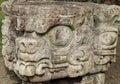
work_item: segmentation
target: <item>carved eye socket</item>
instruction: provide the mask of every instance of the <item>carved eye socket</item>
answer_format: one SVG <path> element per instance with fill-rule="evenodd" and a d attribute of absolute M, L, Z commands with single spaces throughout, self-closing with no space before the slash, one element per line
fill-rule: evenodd
<path fill-rule="evenodd" d="M 21 31 L 16 31 L 16 35 L 19 36 L 23 36 L 25 31 L 23 30 Z"/>
<path fill-rule="evenodd" d="M 57 46 L 66 46 L 70 41 L 72 37 L 72 30 L 67 26 L 57 26 L 55 27 L 51 30 L 49 34 L 49 38 L 52 44 L 56 45 Z"/>
<path fill-rule="evenodd" d="M 7 36 L 3 35 L 2 38 L 2 44 L 5 44 L 9 39 Z"/>

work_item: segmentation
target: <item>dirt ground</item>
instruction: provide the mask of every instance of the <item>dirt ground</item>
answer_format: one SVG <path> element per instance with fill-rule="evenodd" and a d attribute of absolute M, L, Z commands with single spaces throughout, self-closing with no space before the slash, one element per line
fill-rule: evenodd
<path fill-rule="evenodd" d="M 120 71 L 119 73 L 120 69 L 120 36 L 119 39 L 117 49 L 117 62 L 112 64 L 109 70 L 106 74 L 106 84 L 120 84 Z M 9 75 L 4 66 L 4 65 L 1 53 L 0 51 L 0 84 L 22 84 L 18 78 L 14 75 L 12 74 L 14 73 L 9 73 Z M 1 48 L 0 50 L 1 52 Z"/>

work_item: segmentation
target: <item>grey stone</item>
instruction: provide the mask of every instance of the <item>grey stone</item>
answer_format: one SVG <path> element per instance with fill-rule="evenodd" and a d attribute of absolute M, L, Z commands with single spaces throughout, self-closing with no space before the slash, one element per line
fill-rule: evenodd
<path fill-rule="evenodd" d="M 3 12 L 7 15 L 3 21 L 2 31 L 3 37 L 2 43 L 3 43 L 2 53 L 5 61 L 5 65 L 8 69 L 13 71 L 17 74 L 20 79 L 24 81 L 37 82 L 41 83 L 50 81 L 56 79 L 61 79 L 66 77 L 70 78 L 72 82 L 67 81 L 62 81 L 57 83 L 64 84 L 104 84 L 105 78 L 105 73 L 108 69 L 111 63 L 111 62 L 115 62 L 116 56 L 116 46 L 118 38 L 118 33 L 120 17 L 120 7 L 112 5 L 111 6 L 107 5 L 100 5 L 92 3 L 87 3 L 65 2 L 60 2 L 35 0 L 10 0 L 5 2 L 1 5 Z M 74 81 L 73 78 L 78 78 L 82 76 L 82 80 Z"/>

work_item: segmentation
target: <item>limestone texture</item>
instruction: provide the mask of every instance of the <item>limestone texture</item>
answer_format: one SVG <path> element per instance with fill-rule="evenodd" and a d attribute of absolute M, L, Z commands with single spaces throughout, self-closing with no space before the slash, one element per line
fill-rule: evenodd
<path fill-rule="evenodd" d="M 2 54 L 4 59 L 5 65 L 8 69 L 16 73 L 16 74 L 22 81 L 37 82 L 42 83 L 47 82 L 51 83 L 51 79 L 52 80 L 58 79 L 65 83 L 58 82 L 57 84 L 105 84 L 105 73 L 109 68 L 111 63 L 116 61 L 116 46 L 118 39 L 118 31 L 120 23 L 120 7 L 113 5 L 106 5 L 102 4 L 102 5 L 91 3 L 84 3 L 56 1 L 34 0 L 10 0 L 5 2 L 1 5 L 2 9 L 6 16 L 3 21 L 2 32 L 2 41 L 3 45 L 2 50 Z M 62 78 L 67 78 L 72 79 L 69 81 L 62 81 Z"/>

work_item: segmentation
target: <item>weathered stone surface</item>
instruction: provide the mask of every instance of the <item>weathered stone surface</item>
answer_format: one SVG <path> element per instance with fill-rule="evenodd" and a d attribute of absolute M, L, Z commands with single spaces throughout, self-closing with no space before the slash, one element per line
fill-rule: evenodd
<path fill-rule="evenodd" d="M 14 1 L 9 1 L 2 4 L 2 8 L 7 17 L 3 21 L 2 31 L 3 37 L 3 48 L 2 52 L 5 62 L 6 67 L 10 70 L 14 71 L 21 79 L 25 81 L 36 82 L 40 82 L 40 83 L 56 79 L 59 79 L 67 77 L 71 78 L 73 80 L 71 83 L 66 80 L 66 84 L 104 84 L 105 77 L 104 72 L 108 70 L 110 63 L 115 61 L 117 38 L 118 40 L 118 34 L 120 11 L 120 7 L 112 5 L 113 6 L 105 5 L 101 5 L 90 3 L 86 3 L 64 2 L 50 2 L 34 1 L 18 0 Z M 74 78 L 83 77 L 78 81 L 74 81 L 73 79 Z"/>

